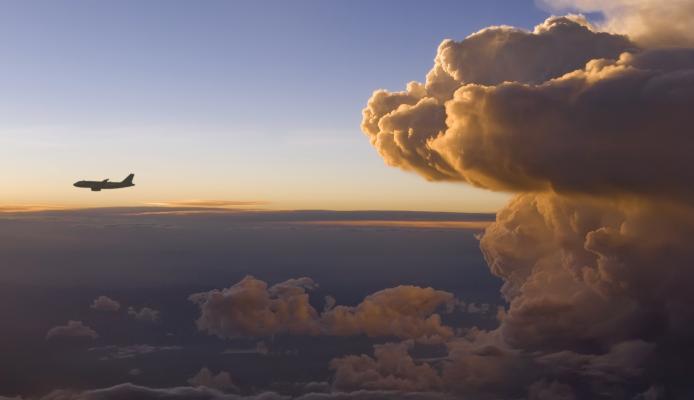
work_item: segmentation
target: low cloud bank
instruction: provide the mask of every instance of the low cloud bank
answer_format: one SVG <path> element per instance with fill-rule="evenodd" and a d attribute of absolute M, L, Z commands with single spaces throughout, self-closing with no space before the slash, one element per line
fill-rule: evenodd
<path fill-rule="evenodd" d="M 11 398 L 0 396 L 0 400 L 119 400 L 126 399 L 149 400 L 286 400 L 372 400 L 376 399 L 383 400 L 452 400 L 456 397 L 434 392 L 426 393 L 404 393 L 396 391 L 369 391 L 361 390 L 348 393 L 340 392 L 311 392 L 296 396 L 288 396 L 273 392 L 264 392 L 253 395 L 242 395 L 225 393 L 216 389 L 203 386 L 185 386 L 165 388 L 155 388 L 136 385 L 129 383 L 123 383 L 112 387 L 81 391 L 57 390 L 38 398 L 27 398 L 15 397 Z"/>
<path fill-rule="evenodd" d="M 451 337 L 454 333 L 451 328 L 443 325 L 438 311 L 445 311 L 455 307 L 457 299 L 450 293 L 429 288 L 410 286 L 400 286 L 383 290 L 368 296 L 360 303 L 353 307 L 334 304 L 334 299 L 329 300 L 323 313 L 319 313 L 310 303 L 308 292 L 318 286 L 309 278 L 291 279 L 273 286 L 248 275 L 239 282 L 225 289 L 193 294 L 189 298 L 200 307 L 201 314 L 196 323 L 199 330 L 224 338 L 247 336 L 261 337 L 279 334 L 348 336 L 362 334 L 373 337 L 396 337 L 408 339 L 439 340 Z"/>

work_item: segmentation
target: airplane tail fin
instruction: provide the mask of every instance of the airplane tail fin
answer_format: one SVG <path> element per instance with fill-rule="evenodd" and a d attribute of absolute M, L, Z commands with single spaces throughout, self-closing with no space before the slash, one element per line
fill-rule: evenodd
<path fill-rule="evenodd" d="M 122 183 L 133 184 L 134 174 L 130 173 L 122 182 Z"/>

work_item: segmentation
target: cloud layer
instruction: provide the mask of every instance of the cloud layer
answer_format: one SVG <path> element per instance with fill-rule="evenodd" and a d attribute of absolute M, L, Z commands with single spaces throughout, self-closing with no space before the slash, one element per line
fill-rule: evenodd
<path fill-rule="evenodd" d="M 400 286 L 383 290 L 368 296 L 356 306 L 334 306 L 334 299 L 329 301 L 330 306 L 321 314 L 310 304 L 308 292 L 317 286 L 310 278 L 291 279 L 269 287 L 266 282 L 249 276 L 226 289 L 194 294 L 189 298 L 200 307 L 201 314 L 197 322 L 198 329 L 223 338 L 250 336 L 261 337 L 279 334 L 348 336 L 353 335 L 365 335 L 373 337 L 397 337 L 406 339 L 437 340 L 453 336 L 453 329 L 443 325 L 438 311 L 444 311 L 455 306 L 456 300 L 452 294 L 444 291 L 413 286 Z"/>
<path fill-rule="evenodd" d="M 456 397 L 432 392 L 424 393 L 404 393 L 397 391 L 356 391 L 348 393 L 342 392 L 332 392 L 328 393 L 312 392 L 297 396 L 288 396 L 273 392 L 264 392 L 253 395 L 241 395 L 225 393 L 215 389 L 202 386 L 195 387 L 187 386 L 157 388 L 135 385 L 129 382 L 109 387 L 82 391 L 56 390 L 42 397 L 24 399 L 20 397 L 9 398 L 0 396 L 0 400 L 120 400 L 127 399 L 150 400 L 286 400 L 294 399 L 299 400 L 371 400 L 375 399 L 386 400 L 452 400 Z"/>

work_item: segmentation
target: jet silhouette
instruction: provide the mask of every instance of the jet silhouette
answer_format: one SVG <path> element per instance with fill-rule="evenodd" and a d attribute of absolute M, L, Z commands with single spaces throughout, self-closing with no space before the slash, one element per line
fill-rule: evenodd
<path fill-rule="evenodd" d="M 130 187 L 135 186 L 133 182 L 134 174 L 130 173 L 123 181 L 119 182 L 109 182 L 109 179 L 105 179 L 101 181 L 88 181 L 84 180 L 76 182 L 73 186 L 80 188 L 89 188 L 93 191 L 100 191 L 103 189 L 114 189 Z"/>

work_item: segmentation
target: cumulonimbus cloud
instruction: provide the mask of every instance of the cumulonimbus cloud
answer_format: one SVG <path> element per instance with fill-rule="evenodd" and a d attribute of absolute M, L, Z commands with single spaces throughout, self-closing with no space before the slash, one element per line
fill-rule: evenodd
<path fill-rule="evenodd" d="M 605 19 L 599 24 L 601 29 L 627 34 L 639 43 L 651 47 L 691 46 L 694 42 L 694 32 L 691 28 L 691 17 L 694 13 L 694 2 L 687 0 L 669 0 L 665 3 L 655 0 L 539 0 L 555 11 L 573 11 L 597 13 L 602 13 Z"/>
<path fill-rule="evenodd" d="M 375 91 L 363 112 L 362 129 L 387 164 L 420 174 L 430 180 L 454 180 L 489 189 L 519 193 L 481 235 L 481 247 L 491 272 L 503 280 L 502 294 L 510 304 L 500 315 L 499 329 L 448 339 L 449 355 L 439 366 L 444 389 L 473 396 L 584 398 L 643 396 L 661 393 L 674 397 L 692 393 L 692 387 L 676 360 L 691 357 L 694 314 L 691 310 L 694 254 L 690 241 L 694 234 L 694 169 L 691 162 L 694 151 L 694 56 L 689 25 L 694 16 L 694 7 L 690 1 L 674 1 L 672 10 L 651 0 L 569 0 L 553 2 L 605 12 L 612 33 L 601 32 L 581 16 L 552 17 L 530 32 L 506 27 L 489 27 L 459 42 L 444 40 L 425 83 L 410 82 L 404 92 Z M 353 376 L 376 376 L 383 367 L 374 358 L 369 370 Z M 654 17 L 638 26 L 635 19 Z"/>
<path fill-rule="evenodd" d="M 486 29 L 460 42 L 446 41 L 440 46 L 435 65 L 424 84 L 411 82 L 405 92 L 376 91 L 365 108 L 362 128 L 388 164 L 415 171 L 431 180 L 458 180 L 489 189 L 509 191 L 537 191 L 550 190 L 567 193 L 610 194 L 616 193 L 669 195 L 694 197 L 694 189 L 688 184 L 694 177 L 689 161 L 692 148 L 690 137 L 694 119 L 689 109 L 694 97 L 694 49 L 639 50 L 624 37 L 594 31 L 579 18 L 554 17 L 529 32 L 500 27 Z"/>
<path fill-rule="evenodd" d="M 679 331 L 683 334 L 694 327 L 694 315 L 688 306 L 694 299 L 684 282 L 694 282 L 694 274 L 688 266 L 694 255 L 689 239 L 694 232 L 694 215 L 690 207 L 640 201 L 627 202 L 569 198 L 550 194 L 540 195 L 527 194 L 516 198 L 498 214 L 497 223 L 488 229 L 481 240 L 481 245 L 492 272 L 504 280 L 503 293 L 511 305 L 501 326 L 508 341 L 528 347 L 578 347 L 581 343 L 601 341 L 605 344 L 613 344 L 621 340 L 640 338 L 659 331 L 658 336 Z"/>

